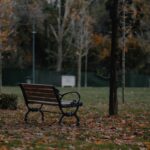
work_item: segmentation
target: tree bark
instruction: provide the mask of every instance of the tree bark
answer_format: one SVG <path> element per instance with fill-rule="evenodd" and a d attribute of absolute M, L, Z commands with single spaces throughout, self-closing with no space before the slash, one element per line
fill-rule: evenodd
<path fill-rule="evenodd" d="M 126 42 L 125 44 L 126 38 L 126 17 L 125 19 L 126 15 L 125 8 L 126 10 L 125 5 L 125 0 L 123 0 L 123 6 L 124 4 L 123 9 L 123 42 L 122 57 L 122 102 L 125 103 L 125 85 L 126 77 L 125 75 L 126 69 L 125 63 L 126 59 L 125 54 Z"/>
<path fill-rule="evenodd" d="M 78 63 L 77 61 L 78 69 L 78 73 L 77 78 L 78 78 L 77 82 L 78 92 L 80 90 L 81 86 L 81 72 L 82 60 L 82 56 L 80 55 L 78 55 Z"/>
<path fill-rule="evenodd" d="M 0 93 L 2 93 L 2 52 L 0 50 Z"/>
<path fill-rule="evenodd" d="M 57 65 L 56 70 L 57 72 L 61 72 L 62 70 L 63 54 L 62 51 L 62 41 L 60 41 L 58 45 L 58 49 L 57 60 Z"/>
<path fill-rule="evenodd" d="M 110 87 L 109 104 L 109 115 L 117 115 L 118 113 L 118 108 L 117 91 L 117 60 L 118 44 L 118 0 L 113 0 L 112 7 L 112 12 L 111 16 L 112 24 L 112 37 L 111 42 L 112 40 L 111 47 L 111 56 L 110 73 Z"/>

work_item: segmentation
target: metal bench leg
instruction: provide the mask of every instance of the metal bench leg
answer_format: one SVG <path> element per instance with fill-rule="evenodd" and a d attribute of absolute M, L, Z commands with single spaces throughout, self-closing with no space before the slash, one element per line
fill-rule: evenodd
<path fill-rule="evenodd" d="M 44 120 L 44 114 L 42 110 L 38 111 L 41 113 L 42 118 L 41 118 L 43 122 Z"/>
<path fill-rule="evenodd" d="M 80 120 L 78 116 L 77 115 L 77 114 L 74 115 L 76 119 L 76 126 L 79 126 L 80 124 Z"/>
<path fill-rule="evenodd" d="M 63 113 L 59 120 L 59 125 L 61 125 L 61 123 L 65 115 Z"/>
<path fill-rule="evenodd" d="M 29 109 L 25 115 L 24 121 L 27 123 L 27 118 L 30 111 Z"/>

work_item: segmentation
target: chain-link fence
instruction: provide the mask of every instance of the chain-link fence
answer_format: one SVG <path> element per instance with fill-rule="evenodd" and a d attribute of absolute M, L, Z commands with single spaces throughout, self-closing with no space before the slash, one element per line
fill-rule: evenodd
<path fill-rule="evenodd" d="M 23 69 L 3 69 L 3 85 L 7 85 L 14 86 L 22 82 L 26 82 L 31 83 L 32 81 L 32 72 L 31 70 Z M 44 70 L 36 70 L 35 73 L 35 79 L 36 83 L 47 84 L 51 84 L 57 86 L 61 86 L 61 79 L 62 75 L 71 75 L 75 76 L 77 83 L 77 79 L 76 72 L 62 73 L 58 73 L 54 71 Z M 126 74 L 126 86 L 129 87 L 150 87 L 150 76 L 146 75 L 143 75 L 132 73 L 131 72 Z M 109 85 L 109 81 L 107 80 L 105 80 L 97 75 L 96 73 L 92 72 L 88 72 L 87 75 L 87 87 L 88 86 L 96 87 L 107 86 Z M 81 85 L 83 86 L 86 85 L 85 83 L 84 76 L 84 71 L 82 74 L 82 81 Z"/>

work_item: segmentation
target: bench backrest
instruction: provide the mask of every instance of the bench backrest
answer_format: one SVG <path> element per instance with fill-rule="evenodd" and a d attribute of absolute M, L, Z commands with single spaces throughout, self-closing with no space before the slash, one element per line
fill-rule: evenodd
<path fill-rule="evenodd" d="M 29 102 L 33 102 L 36 101 L 34 102 L 41 101 L 46 101 L 54 103 L 59 103 L 59 91 L 53 86 L 49 85 L 37 84 L 32 84 L 23 83 L 19 84 L 22 90 L 23 95 L 25 99 L 26 104 L 31 103 Z"/>

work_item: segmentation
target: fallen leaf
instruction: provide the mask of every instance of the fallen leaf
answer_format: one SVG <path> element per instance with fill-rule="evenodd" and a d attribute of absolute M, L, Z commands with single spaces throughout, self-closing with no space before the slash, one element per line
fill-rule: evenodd
<path fill-rule="evenodd" d="M 103 144 L 104 144 L 104 141 L 98 140 L 94 141 L 94 143 L 98 145 Z"/>
<path fill-rule="evenodd" d="M 3 145 L 1 147 L 0 145 L 0 150 L 9 150 L 7 146 Z"/>
<path fill-rule="evenodd" d="M 0 136 L 0 142 L 3 142 L 4 140 L 4 138 L 1 134 Z"/>
<path fill-rule="evenodd" d="M 146 145 L 147 150 L 150 150 L 150 142 L 144 142 L 145 147 Z"/>
<path fill-rule="evenodd" d="M 139 124 L 139 127 L 143 128 L 147 125 L 144 124 Z"/>
<path fill-rule="evenodd" d="M 122 140 L 118 139 L 115 139 L 114 143 L 118 145 L 121 145 L 122 144 Z"/>

